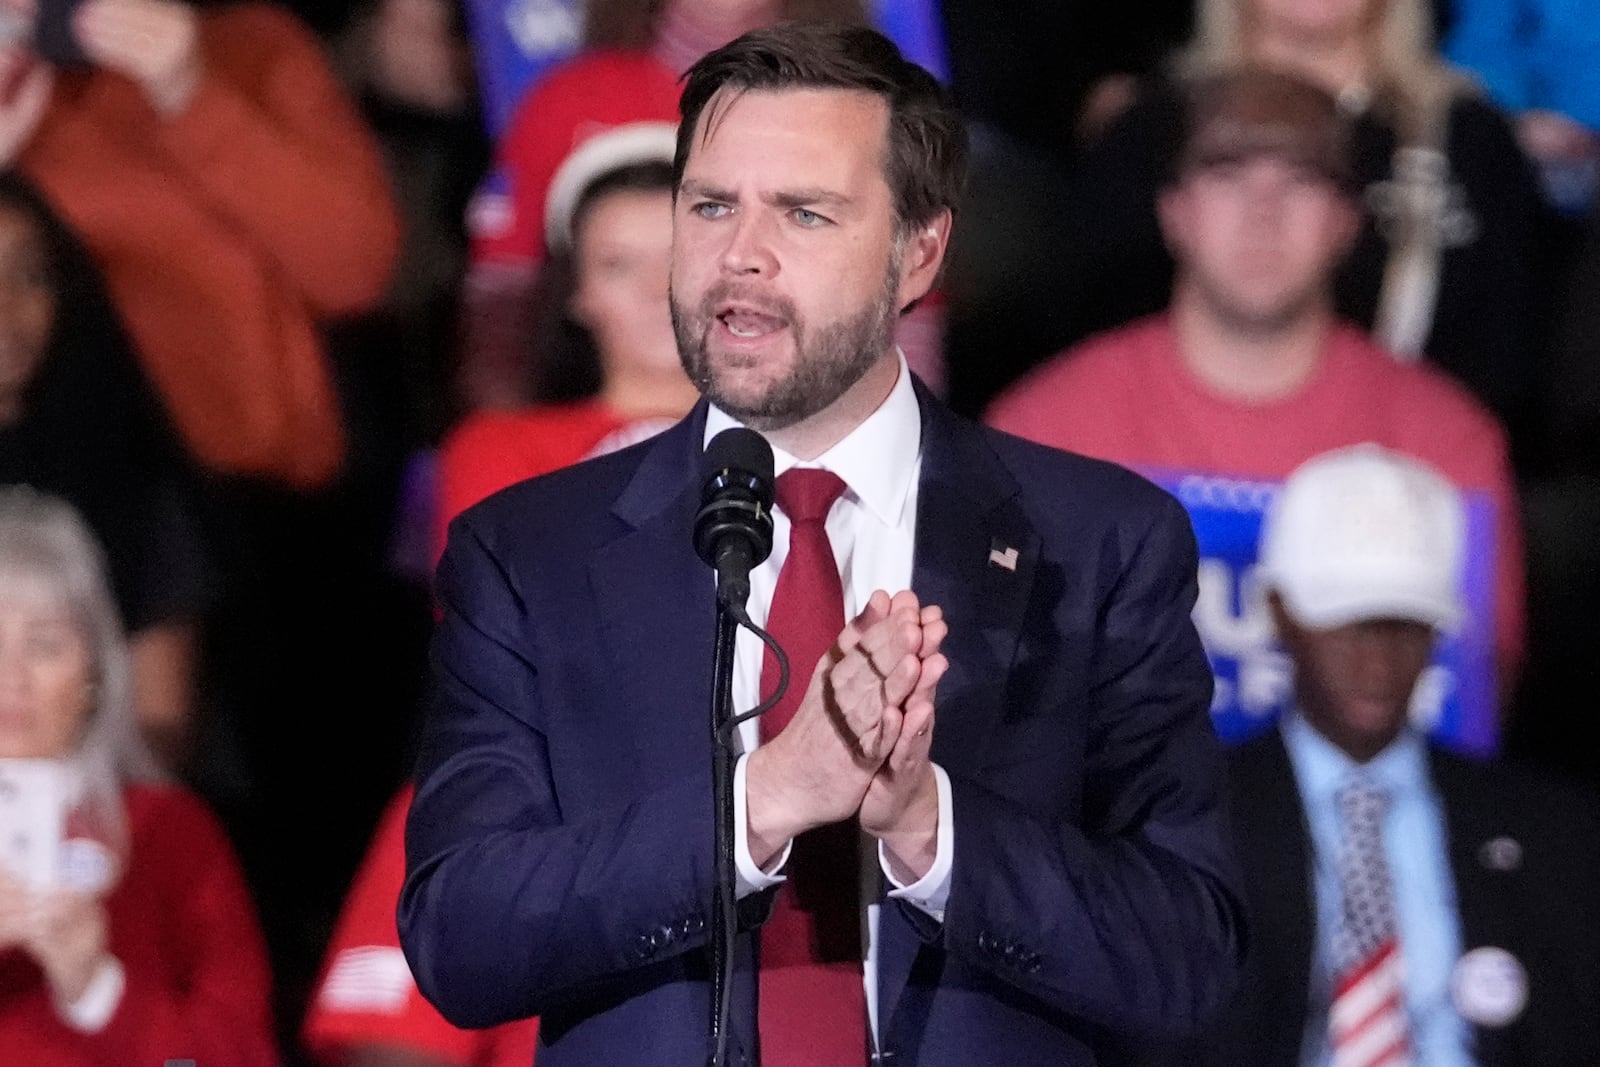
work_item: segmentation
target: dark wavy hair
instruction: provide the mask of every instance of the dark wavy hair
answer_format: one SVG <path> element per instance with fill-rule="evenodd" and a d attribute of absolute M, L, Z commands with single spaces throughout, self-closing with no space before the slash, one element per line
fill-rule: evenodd
<path fill-rule="evenodd" d="M 700 120 L 709 103 L 725 88 L 736 92 L 802 89 L 839 89 L 866 92 L 884 99 L 890 112 L 885 176 L 892 192 L 898 228 L 902 234 L 931 221 L 942 211 L 955 211 L 965 183 L 968 146 L 965 126 L 949 92 L 928 71 L 905 58 L 889 38 L 870 28 L 833 23 L 790 23 L 747 34 L 702 58 L 686 73 L 674 169 L 674 184 L 680 183 L 695 137 L 704 137 Z"/>

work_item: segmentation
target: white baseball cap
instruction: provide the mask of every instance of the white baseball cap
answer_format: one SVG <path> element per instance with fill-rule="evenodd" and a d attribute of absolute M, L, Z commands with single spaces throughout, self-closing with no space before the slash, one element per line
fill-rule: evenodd
<path fill-rule="evenodd" d="M 1459 492 L 1435 469 L 1415 459 L 1369 443 L 1331 451 L 1312 458 L 1291 473 L 1268 510 L 1261 537 L 1260 574 L 1267 587 L 1277 590 L 1290 614 L 1302 624 L 1323 630 L 1370 619 L 1397 618 L 1420 622 L 1440 630 L 1451 630 L 1464 614 L 1459 592 L 1464 563 L 1465 511 Z"/>
<path fill-rule="evenodd" d="M 676 146 L 676 124 L 662 121 L 638 121 L 610 127 L 587 138 L 566 156 L 551 179 L 545 206 L 546 246 L 552 250 L 565 250 L 572 240 L 572 217 L 586 189 L 602 175 L 625 167 L 654 162 L 673 163 Z"/>

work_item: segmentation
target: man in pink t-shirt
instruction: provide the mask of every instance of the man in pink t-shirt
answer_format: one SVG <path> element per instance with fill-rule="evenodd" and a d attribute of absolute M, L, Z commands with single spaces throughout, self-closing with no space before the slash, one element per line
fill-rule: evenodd
<path fill-rule="evenodd" d="M 996 400 L 987 418 L 995 426 L 1050 445 L 1124 463 L 1171 487 L 1189 505 L 1205 550 L 1198 505 L 1256 511 L 1287 473 L 1317 453 L 1369 440 L 1436 465 L 1480 506 L 1482 597 L 1494 619 L 1479 621 L 1489 705 L 1513 680 L 1524 649 L 1523 549 L 1504 430 L 1462 387 L 1438 371 L 1400 360 L 1333 315 L 1332 274 L 1356 232 L 1359 209 L 1351 193 L 1348 126 L 1329 94 L 1283 74 L 1247 71 L 1200 81 L 1194 88 L 1186 144 L 1159 205 L 1162 227 L 1179 267 L 1172 303 L 1167 313 L 1091 339 L 1024 377 Z M 1269 641 L 1270 629 L 1248 576 L 1229 573 L 1230 589 L 1207 590 L 1207 567 L 1203 563 L 1201 606 L 1196 613 L 1209 648 Z M 1493 723 L 1479 723 L 1460 737 L 1469 748 L 1493 745 Z M 1264 687 L 1241 676 L 1233 696 Z M 1218 605 L 1216 625 L 1205 626 L 1208 596 Z M 1246 711 L 1265 710 L 1262 696 Z"/>

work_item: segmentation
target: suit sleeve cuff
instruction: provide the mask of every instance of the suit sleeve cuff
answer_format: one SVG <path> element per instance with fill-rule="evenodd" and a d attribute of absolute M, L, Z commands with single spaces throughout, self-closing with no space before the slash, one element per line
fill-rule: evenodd
<path fill-rule="evenodd" d="M 886 878 L 893 887 L 887 894 L 889 898 L 904 900 L 942 924 L 953 878 L 953 861 L 954 841 L 952 792 L 948 776 L 941 766 L 932 764 L 938 796 L 938 825 L 936 833 L 936 854 L 932 866 L 922 878 L 911 884 L 903 884 L 895 878 L 881 841 L 878 846 L 880 866 Z"/>
<path fill-rule="evenodd" d="M 93 1034 L 103 1030 L 115 1014 L 122 1001 L 126 986 L 125 972 L 120 962 L 113 957 L 107 957 L 99 966 L 82 995 L 68 1005 L 57 1000 L 55 1006 L 58 1016 L 71 1028 L 81 1033 Z"/>
<path fill-rule="evenodd" d="M 793 844 L 792 840 L 785 845 L 773 864 L 771 873 L 757 866 L 749 850 L 747 822 L 748 818 L 745 774 L 748 754 L 739 758 L 735 766 L 733 791 L 734 797 L 734 822 L 736 885 L 736 897 L 740 898 L 777 886 L 787 879 L 781 872 L 787 863 Z"/>

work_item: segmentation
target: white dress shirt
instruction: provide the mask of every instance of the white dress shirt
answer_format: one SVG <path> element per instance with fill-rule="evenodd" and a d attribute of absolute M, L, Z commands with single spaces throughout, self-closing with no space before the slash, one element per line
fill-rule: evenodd
<path fill-rule="evenodd" d="M 847 486 L 828 514 L 825 527 L 840 570 L 847 620 L 860 612 L 874 591 L 881 589 L 891 594 L 911 588 L 921 454 L 921 412 L 903 355 L 896 384 L 882 405 L 849 435 L 814 460 L 804 463 L 774 446 L 776 475 L 796 466 L 819 467 L 836 473 Z M 872 868 L 871 855 L 893 887 L 888 896 L 905 900 L 942 922 L 952 876 L 954 851 L 951 792 L 947 774 L 934 764 L 939 804 L 936 857 L 925 877 L 906 885 L 894 877 L 882 848 L 863 835 L 862 891 L 864 984 L 870 1031 L 876 1044 L 878 1032 L 876 966 L 878 915 L 876 872 Z M 770 871 L 761 870 L 748 850 L 744 755 L 735 768 L 735 850 L 739 897 L 782 883 L 789 850 L 787 845 Z M 765 627 L 778 576 L 789 548 L 790 521 L 780 509 L 774 508 L 773 549 L 768 559 L 752 571 L 748 615 L 756 625 Z M 753 633 L 740 629 L 733 668 L 733 707 L 740 713 L 758 704 L 765 647 Z M 740 423 L 713 405 L 708 413 L 704 440 Z M 759 721 L 741 723 L 738 742 L 746 755 L 759 744 Z M 806 686 L 814 664 L 792 664 L 791 685 Z"/>

